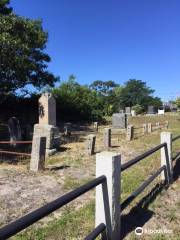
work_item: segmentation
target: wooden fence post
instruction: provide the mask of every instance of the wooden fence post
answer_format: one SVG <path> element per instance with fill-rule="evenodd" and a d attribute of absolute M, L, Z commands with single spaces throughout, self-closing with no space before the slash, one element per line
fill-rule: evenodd
<path fill-rule="evenodd" d="M 111 147 L 111 129 L 109 128 L 105 128 L 104 131 L 104 146 L 107 148 Z"/>
<path fill-rule="evenodd" d="M 172 158 L 172 133 L 168 132 L 162 132 L 161 135 L 161 143 L 166 143 L 167 145 L 167 147 L 161 149 L 161 166 L 166 165 L 167 169 L 168 178 L 168 182 L 171 182 L 173 177 L 173 173 Z M 164 180 L 165 180 L 165 176 L 163 172 L 161 175 L 161 179 Z"/>
<path fill-rule="evenodd" d="M 134 135 L 134 129 L 133 125 L 128 125 L 127 128 L 127 141 L 131 141 L 133 139 Z"/>
<path fill-rule="evenodd" d="M 34 136 L 33 138 L 32 147 L 31 159 L 30 166 L 30 170 L 36 172 L 38 172 L 40 170 L 44 170 L 45 164 L 46 147 L 46 137 L 38 137 Z"/>
<path fill-rule="evenodd" d="M 104 223 L 106 226 L 107 240 L 116 240 L 120 239 L 120 217 L 121 213 L 120 202 L 120 197 L 121 189 L 120 191 L 121 183 L 121 155 L 116 153 L 108 152 L 101 152 L 96 155 L 96 177 L 103 175 L 105 175 L 107 180 L 106 182 L 96 187 L 96 219 L 95 223 L 97 227 L 100 223 Z"/>

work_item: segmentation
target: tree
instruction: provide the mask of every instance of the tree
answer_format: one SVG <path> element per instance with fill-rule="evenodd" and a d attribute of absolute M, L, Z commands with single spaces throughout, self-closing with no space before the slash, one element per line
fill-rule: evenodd
<path fill-rule="evenodd" d="M 140 114 L 143 113 L 143 107 L 141 105 L 137 104 L 131 108 L 133 109 L 131 110 L 134 110 L 136 114 Z"/>
<path fill-rule="evenodd" d="M 175 104 L 176 104 L 178 109 L 180 109 L 180 97 L 178 97 L 175 102 Z"/>
<path fill-rule="evenodd" d="M 117 84 L 113 81 L 111 80 L 107 81 L 95 80 L 89 87 L 90 89 L 95 90 L 98 94 L 98 96 L 102 99 L 104 108 L 103 109 L 103 115 L 108 115 L 106 116 L 113 115 L 111 114 L 115 111 L 117 104 L 117 96 L 115 90 L 115 89 L 119 87 L 119 84 Z"/>
<path fill-rule="evenodd" d="M 70 75 L 68 81 L 64 82 L 61 83 L 59 87 L 52 89 L 53 94 L 56 99 L 57 105 L 57 118 L 70 121 L 71 120 L 81 121 L 88 120 L 101 120 L 102 118 L 103 112 L 103 108 L 104 106 L 102 100 L 98 95 L 96 91 L 94 90 L 89 89 L 88 86 L 83 86 L 76 82 L 75 77 L 74 75 Z"/>
<path fill-rule="evenodd" d="M 127 81 L 121 90 L 120 99 L 119 97 L 120 105 L 122 108 L 135 106 L 136 104 L 141 105 L 144 109 L 145 110 L 146 109 L 148 105 L 153 105 L 158 107 L 162 105 L 161 99 L 157 97 L 153 97 L 154 90 L 147 86 L 146 83 L 140 80 L 133 79 L 129 79 L 131 80 Z"/>
<path fill-rule="evenodd" d="M 99 94 L 107 96 L 108 94 L 109 96 L 111 92 L 112 94 L 113 89 L 119 85 L 117 84 L 113 81 L 112 80 L 106 81 L 97 80 L 95 81 L 89 86 L 90 88 L 91 89 L 92 89 L 98 92 Z"/>
<path fill-rule="evenodd" d="M 12 12 L 12 8 L 6 6 L 9 5 L 10 1 L 11 0 L 1 0 L 0 3 L 0 14 L 6 15 L 11 13 Z"/>
<path fill-rule="evenodd" d="M 58 80 L 53 74 L 47 71 L 48 64 L 51 60 L 48 54 L 47 55 L 44 51 L 48 37 L 47 31 L 45 33 L 42 27 L 42 22 L 39 20 L 31 20 L 27 18 L 21 17 L 13 13 L 11 8 L 8 7 L 9 1 L 7 0 L 1 0 L 0 5 L 0 80 L 0 95 L 8 95 L 14 93 L 18 89 L 22 89 L 29 84 L 33 85 L 35 87 L 39 88 L 43 87 L 47 85 L 53 86 L 54 82 Z"/>

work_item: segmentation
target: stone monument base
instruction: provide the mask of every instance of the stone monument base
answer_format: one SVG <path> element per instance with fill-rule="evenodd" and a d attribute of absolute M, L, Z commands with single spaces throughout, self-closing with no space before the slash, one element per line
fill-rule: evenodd
<path fill-rule="evenodd" d="M 46 137 L 46 154 L 47 156 L 51 155 L 56 152 L 56 149 L 58 149 L 60 145 L 60 142 L 59 129 L 53 125 L 43 124 L 35 124 L 34 127 L 34 132 L 33 137 L 37 136 L 40 137 Z"/>

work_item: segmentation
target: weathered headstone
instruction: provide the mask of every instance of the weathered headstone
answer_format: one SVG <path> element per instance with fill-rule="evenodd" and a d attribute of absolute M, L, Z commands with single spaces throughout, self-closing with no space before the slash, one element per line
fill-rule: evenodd
<path fill-rule="evenodd" d="M 115 113 L 114 115 L 113 113 L 112 120 L 112 126 L 115 128 L 120 128 L 125 129 L 127 126 L 127 118 L 126 114 L 122 113 Z"/>
<path fill-rule="evenodd" d="M 125 113 L 128 115 L 131 115 L 131 107 L 126 107 L 125 109 Z"/>
<path fill-rule="evenodd" d="M 54 98 L 51 93 L 43 93 L 40 98 L 39 101 L 39 124 L 43 124 L 56 125 L 56 102 Z"/>
<path fill-rule="evenodd" d="M 90 135 L 88 135 L 87 138 L 86 145 L 87 143 L 86 148 L 86 150 L 88 155 L 93 155 L 94 154 L 95 146 L 96 136 L 92 134 Z"/>
<path fill-rule="evenodd" d="M 39 100 L 39 124 L 35 124 L 34 127 L 34 136 L 39 137 L 46 137 L 46 154 L 49 155 L 55 152 L 55 149 L 59 147 L 60 143 L 59 129 L 56 126 L 56 102 L 52 94 L 48 93 L 43 93 Z"/>
<path fill-rule="evenodd" d="M 147 114 L 156 114 L 156 111 L 154 106 L 148 106 L 148 109 Z"/>
<path fill-rule="evenodd" d="M 13 117 L 9 119 L 8 122 L 8 128 L 10 136 L 10 140 L 11 142 L 18 141 L 22 140 L 22 136 L 21 129 L 19 121 L 16 117 Z M 16 144 L 14 143 L 11 145 L 16 146 Z"/>
<path fill-rule="evenodd" d="M 131 110 L 131 113 L 132 117 L 136 116 L 136 111 L 135 110 Z"/>
<path fill-rule="evenodd" d="M 65 123 L 64 126 L 64 132 L 65 136 L 70 136 L 71 134 L 72 124 L 70 123 Z"/>

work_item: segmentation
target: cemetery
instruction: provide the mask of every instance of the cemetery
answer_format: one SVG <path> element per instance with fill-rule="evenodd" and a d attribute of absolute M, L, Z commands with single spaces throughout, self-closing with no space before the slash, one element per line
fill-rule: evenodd
<path fill-rule="evenodd" d="M 179 39 L 178 12 L 178 3 L 165 3 L 155 6 L 153 0 L 143 5 L 137 2 L 85 1 L 47 1 L 43 5 L 41 1 L 0 0 L 0 169 L 0 240 L 10 239 L 15 240 L 120 240 L 124 239 L 131 240 L 139 239 L 146 240 L 180 240 L 180 232 L 180 95 L 178 91 L 179 77 L 178 58 L 169 42 Z M 159 5 L 163 13 L 159 12 Z"/>
<path fill-rule="evenodd" d="M 9 141 L 0 141 L 1 165 L 0 169 L 1 175 L 1 181 L 5 183 L 0 193 L 1 197 L 1 227 L 36 209 L 64 194 L 68 191 L 72 190 L 85 183 L 94 180 L 96 163 L 98 154 L 103 153 L 107 151 L 111 154 L 121 153 L 121 160 L 122 164 L 127 162 L 135 156 L 144 152 L 153 146 L 156 146 L 160 140 L 160 136 L 161 132 L 171 132 L 176 135 L 179 131 L 179 116 L 166 115 L 162 116 L 156 115 L 133 116 L 131 114 L 119 113 L 113 114 L 111 122 L 107 120 L 106 124 L 101 124 L 95 122 L 78 131 L 76 125 L 71 123 L 65 123 L 61 131 L 56 125 L 56 101 L 52 95 L 44 93 L 39 99 L 39 123 L 35 124 L 32 136 L 32 140 L 26 141 L 22 141 L 20 123 L 14 116 L 8 121 L 9 137 Z M 94 191 L 90 191 L 73 202 L 67 207 L 73 211 L 80 211 L 89 207 L 94 201 L 95 196 Z M 59 217 L 68 214 L 63 210 L 58 210 L 55 215 L 46 217 L 37 224 L 42 230 L 46 229 L 46 222 L 55 222 Z M 154 160 L 152 157 L 150 166 L 155 170 L 158 164 L 153 161 L 159 159 L 161 155 L 157 154 Z M 1 147 L 3 143 L 11 145 L 11 150 L 7 151 Z M 6 161 L 7 157 L 3 158 L 5 154 L 15 155 L 10 162 Z M 93 220 L 87 226 L 86 234 L 93 228 L 92 224 Z M 31 148 L 22 149 L 20 154 L 21 145 L 26 145 L 27 142 Z M 125 226 L 126 232 L 120 232 L 125 236 L 128 234 L 129 227 Z M 178 151 L 178 141 L 173 149 L 173 153 Z M 121 193 L 123 200 L 128 193 L 125 190 Z M 35 238 L 35 232 L 30 230 L 31 237 Z M 123 175 L 125 182 L 125 187 L 128 183 L 128 179 Z M 171 199 L 174 205 L 178 204 L 175 199 Z M 148 161 L 144 167 L 149 169 Z M 142 174 L 141 178 L 144 179 L 146 175 Z M 173 192 L 172 188 L 167 191 Z M 137 215 L 134 220 L 137 221 Z M 138 180 L 136 184 L 140 184 Z M 28 150 L 28 153 L 24 152 Z"/>

